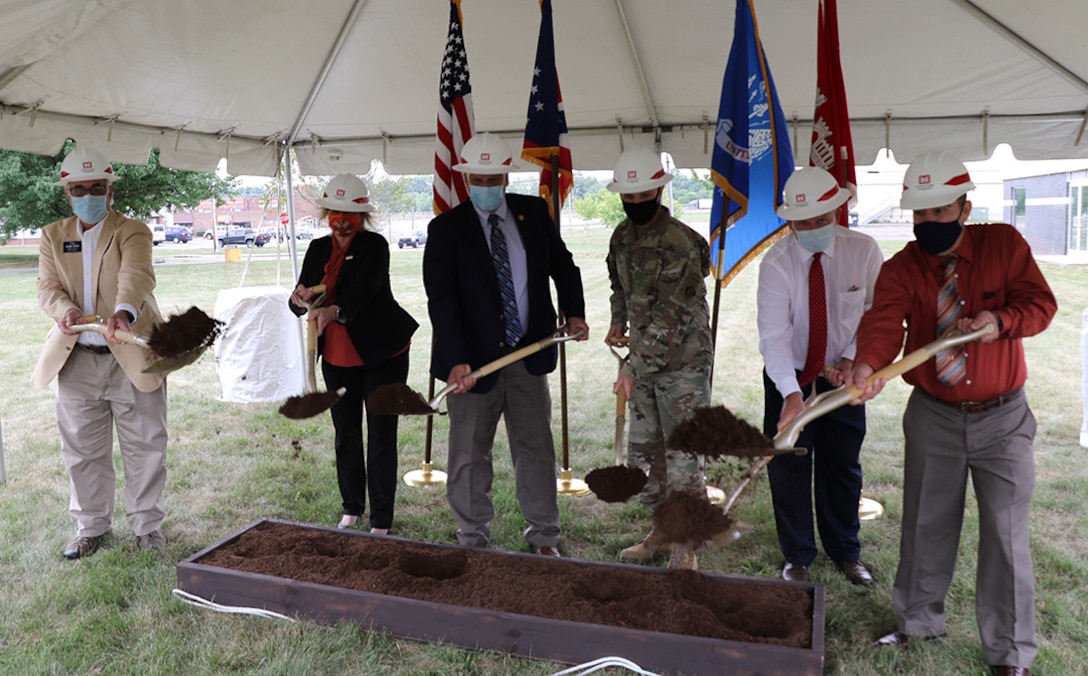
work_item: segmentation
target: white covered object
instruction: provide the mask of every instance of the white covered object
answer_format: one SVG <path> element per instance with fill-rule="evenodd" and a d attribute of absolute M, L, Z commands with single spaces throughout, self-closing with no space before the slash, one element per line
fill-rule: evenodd
<path fill-rule="evenodd" d="M 215 318 L 225 322 L 225 329 L 216 344 L 216 361 L 221 390 L 221 400 L 242 403 L 256 403 L 280 401 L 303 393 L 304 383 L 302 363 L 303 357 L 298 319 L 287 307 L 289 290 L 279 287 L 268 286 L 227 289 L 219 291 L 214 310 Z"/>

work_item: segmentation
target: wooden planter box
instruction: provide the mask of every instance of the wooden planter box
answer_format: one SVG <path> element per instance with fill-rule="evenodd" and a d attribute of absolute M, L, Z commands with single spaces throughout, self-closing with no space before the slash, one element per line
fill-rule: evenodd
<path fill-rule="evenodd" d="M 271 523 L 344 537 L 397 542 L 395 538 L 264 518 L 176 564 L 179 589 L 222 604 L 261 608 L 330 625 L 349 620 L 399 638 L 502 652 L 578 665 L 606 656 L 620 656 L 639 664 L 642 668 L 664 673 L 702 674 L 741 673 L 778 674 L 822 674 L 824 646 L 824 589 L 822 584 L 787 582 L 773 579 L 702 573 L 712 584 L 777 586 L 786 585 L 804 590 L 812 600 L 812 644 L 806 648 L 793 648 L 761 643 L 724 640 L 571 621 L 432 602 L 320 584 L 202 564 L 201 560 L 220 550 L 227 550 L 250 530 Z M 630 575 L 633 570 L 650 584 L 676 572 L 661 568 L 568 559 L 549 560 L 547 565 L 562 565 Z M 520 558 L 540 566 L 541 556 L 493 550 L 467 550 L 476 555 Z M 401 541 L 447 557 L 464 549 L 454 545 Z"/>

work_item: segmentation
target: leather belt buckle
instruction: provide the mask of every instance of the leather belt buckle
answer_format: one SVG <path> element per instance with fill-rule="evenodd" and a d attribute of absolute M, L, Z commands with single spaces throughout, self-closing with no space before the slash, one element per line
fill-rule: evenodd
<path fill-rule="evenodd" d="M 102 346 L 90 345 L 76 342 L 78 347 L 95 354 L 100 355 L 105 355 L 110 354 L 110 348 L 107 346 Z"/>

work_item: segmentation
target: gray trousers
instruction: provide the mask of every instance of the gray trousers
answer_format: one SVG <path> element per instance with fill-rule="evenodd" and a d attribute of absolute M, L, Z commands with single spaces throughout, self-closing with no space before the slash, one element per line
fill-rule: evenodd
<path fill-rule="evenodd" d="M 528 374 L 522 361 L 499 370 L 497 383 L 488 393 L 451 395 L 447 400 L 450 423 L 448 461 L 447 499 L 458 527 L 457 536 L 461 545 L 483 547 L 490 541 L 490 523 L 494 516 L 492 495 L 493 465 L 492 449 L 499 418 L 504 417 L 514 472 L 516 493 L 521 513 L 530 526 L 524 531 L 525 540 L 533 547 L 557 546 L 560 536 L 560 518 L 557 500 L 557 480 L 555 452 L 551 428 L 551 400 L 547 377 Z"/>
<path fill-rule="evenodd" d="M 67 467 L 71 486 L 70 513 L 78 521 L 78 536 L 97 536 L 110 531 L 114 509 L 116 483 L 113 459 L 113 429 L 116 428 L 123 470 L 126 517 L 136 535 L 145 535 L 160 527 L 164 517 L 163 491 L 166 479 L 167 419 L 166 385 L 150 393 L 141 392 L 133 385 L 111 354 L 97 355 L 76 347 L 58 375 L 56 409 L 62 456 Z"/>
<path fill-rule="evenodd" d="M 1030 667 L 1037 653 L 1034 617 L 1034 585 L 1029 536 L 1029 514 L 1034 482 L 1033 440 L 1037 425 L 1022 390 L 1005 405 L 978 414 L 966 414 L 935 401 L 916 389 L 909 399 L 903 422 L 906 442 L 903 517 L 899 564 L 894 586 L 894 603 L 899 619 L 899 630 L 909 635 L 937 635 L 943 632 L 945 620 L 944 604 L 953 576 L 963 519 L 967 478 L 970 473 L 979 509 L 979 542 L 976 578 L 976 618 L 987 664 Z"/>

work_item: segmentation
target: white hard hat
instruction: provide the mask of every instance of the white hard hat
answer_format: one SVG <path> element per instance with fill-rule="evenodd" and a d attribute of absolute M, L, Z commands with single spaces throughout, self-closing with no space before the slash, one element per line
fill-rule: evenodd
<path fill-rule="evenodd" d="M 919 155 L 907 169 L 903 183 L 903 191 L 900 202 L 901 208 L 914 210 L 940 207 L 950 205 L 975 187 L 964 164 L 954 157 L 944 152 L 934 151 Z"/>
<path fill-rule="evenodd" d="M 651 149 L 643 147 L 626 150 L 618 158 L 614 168 L 614 179 L 606 186 L 610 191 L 623 194 L 640 193 L 665 185 L 673 179 L 673 174 L 666 173 L 661 161 L 660 154 Z"/>
<path fill-rule="evenodd" d="M 374 210 L 374 206 L 369 203 L 369 191 L 365 182 L 353 175 L 344 173 L 334 176 L 326 186 L 316 201 L 318 205 L 327 209 L 340 212 L 369 212 Z"/>
<path fill-rule="evenodd" d="M 839 185 L 835 178 L 827 171 L 818 167 L 805 167 L 795 171 L 789 178 L 784 187 L 784 203 L 775 211 L 779 217 L 789 221 L 809 220 L 834 211 L 849 200 L 850 192 Z"/>
<path fill-rule="evenodd" d="M 478 174 L 485 175 L 502 174 L 526 169 L 515 164 L 510 148 L 500 137 L 485 132 L 475 135 L 465 143 L 461 151 L 460 162 L 452 167 L 453 170 L 469 174 Z"/>
<path fill-rule="evenodd" d="M 91 148 L 76 147 L 65 158 L 61 164 L 60 171 L 60 179 L 55 185 L 65 186 L 71 182 L 106 180 L 110 183 L 114 182 L 117 178 L 109 161 L 99 152 Z"/>

